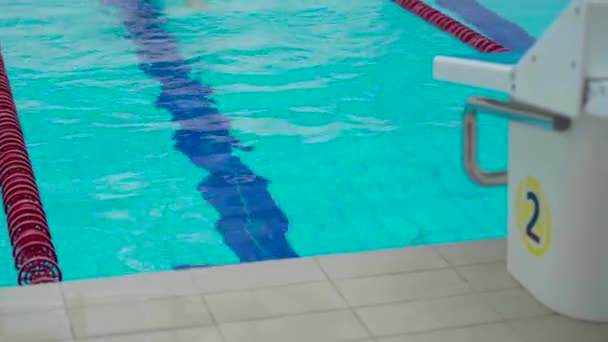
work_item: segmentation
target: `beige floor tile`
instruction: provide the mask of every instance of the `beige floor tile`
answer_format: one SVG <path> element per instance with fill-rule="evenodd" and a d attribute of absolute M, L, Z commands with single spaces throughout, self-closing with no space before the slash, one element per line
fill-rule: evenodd
<path fill-rule="evenodd" d="M 455 271 L 451 269 L 436 270 L 419 272 L 385 275 L 371 277 L 336 280 L 335 283 L 338 289 L 344 296 L 350 304 L 355 306 L 372 304 L 389 303 L 399 301 L 457 295 L 472 292 L 465 281 L 461 279 Z"/>
<path fill-rule="evenodd" d="M 5 314 L 11 314 L 25 312 L 41 311 L 55 309 L 60 309 L 64 308 L 64 302 L 59 284 L 45 284 L 43 285 L 34 285 L 23 287 L 16 287 L 0 288 L 0 315 Z"/>
<path fill-rule="evenodd" d="M 340 254 L 317 257 L 317 259 L 327 274 L 334 279 L 385 274 L 390 273 L 400 273 L 409 271 L 442 268 L 449 266 L 433 247 L 411 247 L 405 248 L 392 249 L 363 253 Z"/>
<path fill-rule="evenodd" d="M 480 294 L 484 301 L 503 317 L 505 319 L 518 319 L 536 316 L 549 315 L 553 313 L 549 309 L 539 302 L 522 288 L 513 288 L 499 291 Z"/>
<path fill-rule="evenodd" d="M 518 287 L 520 285 L 509 275 L 505 262 L 501 262 L 497 263 L 481 264 L 457 267 L 456 270 L 469 284 L 473 290 L 478 291 L 498 290 Z"/>
<path fill-rule="evenodd" d="M 123 302 L 119 303 L 93 305 L 82 307 L 69 308 L 69 315 L 72 323 L 72 327 L 76 338 L 101 336 L 105 335 L 134 333 L 165 329 L 170 329 L 208 325 L 212 323 L 211 317 L 204 305 L 202 298 L 198 296 L 191 296 L 187 297 L 175 297 Z"/>
<path fill-rule="evenodd" d="M 226 322 L 284 315 L 345 308 L 346 304 L 342 297 L 330 283 L 326 282 L 321 282 L 300 284 L 232 292 L 206 295 L 205 299 L 214 317 L 220 322 Z"/>
<path fill-rule="evenodd" d="M 285 285 L 326 280 L 325 275 L 315 260 L 310 258 L 269 261 L 209 268 L 189 271 L 193 278 L 199 292 L 204 293 L 222 292 L 264 287 Z"/>
<path fill-rule="evenodd" d="M 507 273 L 504 266 L 504 239 L 460 244 L 299 259 L 177 272 L 156 273 L 63 284 L 0 289 L 0 342 L 286 342 L 604 342 L 608 342 L 608 325 L 589 324 L 555 315 L 520 287 Z M 208 305 L 221 323 L 220 327 L 214 327 Z M 347 308 L 344 298 L 355 307 L 359 317 Z M 375 340 L 368 335 L 368 328 L 383 337 Z M 68 300 L 67 314 L 63 305 L 63 294 Z M 444 258 L 456 266 L 447 268 Z M 71 329 L 78 339 L 72 340 Z M 325 277 L 331 275 L 334 285 Z"/>
<path fill-rule="evenodd" d="M 460 266 L 473 264 L 499 262 L 506 260 L 506 241 L 503 239 L 497 239 L 493 240 L 474 241 L 462 243 L 446 244 L 434 246 L 438 251 L 452 266 Z"/>
<path fill-rule="evenodd" d="M 608 324 L 593 324 L 569 319 L 558 315 L 548 316 L 532 318 L 524 320 L 514 321 L 510 323 L 518 334 L 519 336 L 523 337 L 526 342 L 608 342 Z"/>
<path fill-rule="evenodd" d="M 427 333 L 402 335 L 398 336 L 383 338 L 378 338 L 376 342 L 527 342 L 518 336 L 510 326 L 504 323 L 495 323 L 491 324 L 479 325 L 453 329 L 439 330 Z"/>
<path fill-rule="evenodd" d="M 65 309 L 4 315 L 0 315 L 0 341 L 5 342 L 53 342 L 72 339 L 69 321 Z"/>
<path fill-rule="evenodd" d="M 222 338 L 217 328 L 209 326 L 210 327 L 204 327 L 185 329 L 160 331 L 145 333 L 125 335 L 121 335 L 105 336 L 80 340 L 80 342 L 223 342 Z"/>
<path fill-rule="evenodd" d="M 230 323 L 219 325 L 228 342 L 332 342 L 364 339 L 369 336 L 365 329 L 350 310 L 292 316 L 262 320 Z"/>
<path fill-rule="evenodd" d="M 192 295 L 197 293 L 190 275 L 186 272 L 170 272 L 147 273 L 135 275 L 71 282 L 64 282 L 62 285 L 66 303 L 69 307 L 105 303 L 118 303 L 123 301 L 142 300 L 154 298 L 160 298 L 172 296 L 181 296 Z"/>
<path fill-rule="evenodd" d="M 389 304 L 381 306 L 360 308 L 356 309 L 358 315 L 373 334 L 379 336 L 400 334 L 458 327 L 469 325 L 500 321 L 501 317 L 482 301 L 478 295 L 467 295 L 423 301 L 409 302 L 397 304 Z"/>

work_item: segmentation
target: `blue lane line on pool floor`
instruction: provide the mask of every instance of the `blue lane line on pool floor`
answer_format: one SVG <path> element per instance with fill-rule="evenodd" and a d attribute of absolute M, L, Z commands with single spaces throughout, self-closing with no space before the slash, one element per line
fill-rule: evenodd
<path fill-rule="evenodd" d="M 535 38 L 524 29 L 515 23 L 508 20 L 500 16 L 486 7 L 477 0 L 436 0 L 437 5 L 458 15 L 464 20 L 478 28 L 481 33 L 512 51 L 517 52 L 527 51 L 535 42 Z"/>
<path fill-rule="evenodd" d="M 205 200 L 221 215 L 215 227 L 222 235 L 226 243 L 242 262 L 294 257 L 298 256 L 287 240 L 286 235 L 289 228 L 288 218 L 276 203 L 268 189 L 269 181 L 256 174 L 233 153 L 234 148 L 249 150 L 230 135 L 230 125 L 229 118 L 220 113 L 211 95 L 211 88 L 190 77 L 191 70 L 185 59 L 179 55 L 176 39 L 162 27 L 166 21 L 161 8 L 147 0 L 122 0 L 119 4 L 129 39 L 135 44 L 141 70 L 160 84 L 162 90 L 155 105 L 172 113 L 172 121 L 178 122 L 180 126 L 174 135 L 175 149 L 187 156 L 196 165 L 210 173 L 199 185 L 197 189 Z M 191 265 L 176 265 L 176 269 L 187 268 Z"/>

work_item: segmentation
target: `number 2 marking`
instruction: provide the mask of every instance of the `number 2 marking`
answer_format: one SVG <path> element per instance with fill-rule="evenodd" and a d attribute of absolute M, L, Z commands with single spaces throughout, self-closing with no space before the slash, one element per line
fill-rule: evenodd
<path fill-rule="evenodd" d="M 526 226 L 526 233 L 528 237 L 536 243 L 540 245 L 540 238 L 533 230 L 538 220 L 540 208 L 539 203 L 538 197 L 534 192 L 528 191 L 527 194 L 527 199 L 533 202 L 533 212 L 531 217 L 529 221 Z"/>

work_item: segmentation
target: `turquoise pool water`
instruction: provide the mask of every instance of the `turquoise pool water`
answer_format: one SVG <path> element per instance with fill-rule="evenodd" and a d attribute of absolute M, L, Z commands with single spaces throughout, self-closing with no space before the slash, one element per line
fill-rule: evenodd
<path fill-rule="evenodd" d="M 462 106 L 468 96 L 489 93 L 465 87 L 437 82 L 431 78 L 432 57 L 439 54 L 475 55 L 470 48 L 407 13 L 389 0 L 264 0 L 232 1 L 210 0 L 207 9 L 189 9 L 178 1 L 165 1 L 163 12 L 168 21 L 163 28 L 174 36 L 179 54 L 186 60 L 194 79 L 212 87 L 217 109 L 231 120 L 232 135 L 253 151 L 233 150 L 243 163 L 270 182 L 267 189 L 290 222 L 287 237 L 292 248 L 301 256 L 500 237 L 505 235 L 506 210 L 505 189 L 480 188 L 469 181 L 462 170 L 460 144 Z M 240 262 L 215 228 L 221 215 L 201 197 L 199 184 L 208 174 L 173 147 L 177 126 L 168 110 L 155 106 L 162 91 L 159 83 L 142 71 L 133 33 L 124 25 L 125 12 L 114 6 L 102 6 L 95 0 L 36 1 L 8 0 L 0 14 L 0 41 L 65 280 L 102 277 L 146 271 L 168 270 L 179 264 L 220 264 Z M 486 5 L 537 37 L 567 1 L 509 1 L 487 0 Z M 489 168 L 503 168 L 506 163 L 506 124 L 500 121 L 484 120 L 482 160 Z M 0 233 L 0 286 L 14 285 L 16 278 L 7 234 Z"/>

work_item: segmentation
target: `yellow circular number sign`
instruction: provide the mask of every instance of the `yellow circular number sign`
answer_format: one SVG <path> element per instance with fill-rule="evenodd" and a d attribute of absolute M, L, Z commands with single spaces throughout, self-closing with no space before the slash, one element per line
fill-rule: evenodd
<path fill-rule="evenodd" d="M 551 242 L 552 225 L 550 207 L 544 195 L 539 180 L 533 177 L 526 177 L 518 185 L 515 202 L 515 208 L 516 222 L 525 245 L 530 252 L 536 256 L 541 256 L 545 254 Z"/>

